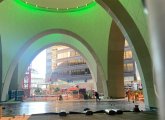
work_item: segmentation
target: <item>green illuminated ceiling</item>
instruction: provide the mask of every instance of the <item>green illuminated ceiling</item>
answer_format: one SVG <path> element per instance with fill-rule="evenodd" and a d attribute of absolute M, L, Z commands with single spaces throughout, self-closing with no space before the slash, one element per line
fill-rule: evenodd
<path fill-rule="evenodd" d="M 76 11 L 84 9 L 86 9 L 95 5 L 96 4 L 95 0 L 48 0 L 45 2 L 44 0 L 44 2 L 40 0 L 15 0 L 17 3 L 30 9 L 42 10 L 44 11 L 59 12 L 65 12 Z"/>

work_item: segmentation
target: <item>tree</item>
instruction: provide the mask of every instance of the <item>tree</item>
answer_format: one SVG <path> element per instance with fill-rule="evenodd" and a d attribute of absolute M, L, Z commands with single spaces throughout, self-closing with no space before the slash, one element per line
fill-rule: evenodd
<path fill-rule="evenodd" d="M 58 88 L 57 86 L 54 90 L 54 92 L 59 92 L 60 90 L 59 86 Z"/>
<path fill-rule="evenodd" d="M 41 88 L 36 88 L 34 92 L 36 96 L 37 95 L 42 95 L 43 91 Z"/>

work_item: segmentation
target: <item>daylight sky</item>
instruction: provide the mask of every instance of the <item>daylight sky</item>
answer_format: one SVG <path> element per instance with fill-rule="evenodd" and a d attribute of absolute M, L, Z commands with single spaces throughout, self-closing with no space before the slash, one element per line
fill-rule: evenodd
<path fill-rule="evenodd" d="M 32 64 L 32 68 L 36 70 L 40 75 L 41 77 L 45 78 L 46 68 L 46 50 L 44 50 L 41 52 L 33 59 Z"/>

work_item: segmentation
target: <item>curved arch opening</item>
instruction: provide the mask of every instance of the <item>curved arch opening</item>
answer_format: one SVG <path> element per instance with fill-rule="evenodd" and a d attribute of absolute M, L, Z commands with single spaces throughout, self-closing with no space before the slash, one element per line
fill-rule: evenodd
<path fill-rule="evenodd" d="M 38 75 L 39 79 L 35 79 L 36 71 L 39 71 L 39 62 L 42 61 L 38 59 L 34 61 L 33 61 L 25 75 L 23 85 L 23 89 L 28 92 L 26 96 L 31 97 L 27 99 L 29 100 L 27 101 L 33 101 L 35 96 L 43 96 L 38 99 L 39 101 L 41 100 L 45 101 L 45 96 L 47 97 L 47 101 L 51 100 L 55 100 L 59 99 L 59 95 L 62 95 L 65 100 L 72 99 L 83 99 L 85 94 L 90 93 L 90 95 L 85 97 L 87 98 L 86 99 L 94 97 L 92 93 L 95 88 L 96 91 L 96 82 L 93 78 L 94 78 L 92 73 L 93 73 L 90 69 L 84 57 L 76 50 L 75 49 L 65 45 L 66 46 L 64 46 L 60 44 L 58 45 L 52 45 L 51 47 L 47 48 L 45 53 L 46 57 L 44 58 L 39 57 L 41 58 L 39 59 L 45 59 L 46 63 L 45 65 L 46 69 L 46 74 L 45 79 L 44 79 L 39 76 Z M 30 76 L 32 78 L 27 78 Z M 37 101 L 36 98 L 35 101 Z"/>
<path fill-rule="evenodd" d="M 145 105 L 146 109 L 151 109 L 156 107 L 157 106 L 156 101 L 156 96 L 154 90 L 153 78 L 152 69 L 152 63 L 150 53 L 148 47 L 147 47 L 144 39 L 140 31 L 135 23 L 135 22 L 131 17 L 126 9 L 121 5 L 120 1 L 116 1 L 110 0 L 111 1 L 101 0 L 97 0 L 97 1 L 107 12 L 112 17 L 116 24 L 118 26 L 122 33 L 125 38 L 126 39 L 127 39 L 129 44 L 132 46 L 131 49 L 133 53 L 135 60 L 136 60 L 138 69 L 141 77 L 141 82 L 142 80 L 144 94 L 145 100 Z M 142 48 L 144 49 L 141 49 Z M 152 98 L 154 99 L 151 99 Z"/>
<path fill-rule="evenodd" d="M 141 81 L 137 80 L 137 74 L 138 70 L 136 66 L 135 60 L 133 56 L 134 53 L 132 51 L 131 46 L 128 45 L 128 42 L 123 35 L 117 25 L 113 21 L 111 28 L 109 40 L 109 44 L 108 59 L 108 67 L 109 71 L 108 75 L 109 79 L 108 84 L 110 86 L 108 89 L 111 97 L 114 98 L 123 98 L 128 97 L 128 101 L 130 101 L 138 103 L 144 100 L 143 95 L 143 93 L 141 89 Z M 139 107 L 143 109 L 144 108 L 144 104 L 142 102 Z M 118 89 L 117 90 L 117 91 L 114 90 Z M 140 77 L 139 75 L 138 78 Z"/>
<path fill-rule="evenodd" d="M 141 103 L 140 105 L 141 105 L 140 107 L 144 108 L 143 103 L 144 102 L 143 87 L 141 79 L 137 65 L 136 60 L 134 59 L 132 50 L 131 50 L 127 40 L 125 40 L 124 55 L 124 85 L 126 96 L 128 99 L 128 101 L 133 101 Z"/>
<path fill-rule="evenodd" d="M 19 51 L 23 53 L 18 53 L 13 61 L 13 65 L 14 65 L 14 63 L 20 64 L 20 62 L 22 62 L 20 67 L 18 71 L 18 73 L 21 73 L 21 74 L 18 75 L 19 80 L 21 77 L 21 75 L 23 75 L 25 71 L 22 73 L 22 71 L 19 70 L 25 70 L 25 68 L 29 65 L 27 64 L 38 52 L 45 48 L 45 46 L 51 46 L 51 45 L 56 43 L 57 44 L 67 44 L 71 46 L 74 46 L 74 48 L 80 51 L 85 57 L 86 58 L 87 58 L 89 62 L 90 60 L 90 64 L 89 64 L 94 71 L 94 75 L 96 79 L 99 75 L 96 73 L 98 72 L 97 70 L 101 71 L 98 61 L 97 62 L 97 66 L 95 60 L 97 60 L 97 58 L 92 56 L 95 56 L 94 52 L 92 52 L 91 48 L 86 44 L 85 45 L 85 46 L 81 43 L 83 42 L 84 44 L 84 40 L 78 36 L 73 33 L 70 34 L 72 35 L 67 35 L 69 31 L 61 30 L 62 32 L 60 33 L 59 30 L 49 30 L 39 34 L 28 41 L 28 43 L 24 45 L 24 46 L 22 51 Z M 7 87 L 5 87 L 4 88 L 3 95 L 2 99 L 6 99 L 6 97 L 5 97 L 7 93 L 5 93 L 7 88 L 8 89 L 7 85 L 8 86 L 10 82 L 12 76 L 10 75 L 7 75 L 7 77 L 5 81 L 8 81 L 3 85 Z M 17 66 L 12 66 L 9 71 L 11 72 L 8 74 L 10 74 L 14 72 L 14 67 L 17 68 L 15 67 Z M 104 80 L 104 78 L 103 74 L 99 77 L 102 77 L 102 80 Z M 90 51 L 86 48 L 89 48 L 91 51 Z M 24 62 L 23 58 L 24 59 L 27 58 Z M 24 48 L 25 46 L 29 46 L 28 47 Z M 75 39 L 78 37 L 80 39 Z M 58 31 L 59 33 L 55 33 Z M 63 33 L 67 33 L 66 35 Z M 88 47 L 85 47 L 86 45 Z M 103 89 L 103 88 L 104 87 L 100 88 Z M 44 35 L 46 36 L 43 36 Z M 42 36 L 44 37 L 41 37 Z M 39 47 L 36 47 L 37 46 Z"/>

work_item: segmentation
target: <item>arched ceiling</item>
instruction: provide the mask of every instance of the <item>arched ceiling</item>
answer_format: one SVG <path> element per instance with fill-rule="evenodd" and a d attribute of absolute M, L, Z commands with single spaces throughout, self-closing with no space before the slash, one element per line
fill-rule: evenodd
<path fill-rule="evenodd" d="M 22 6 L 23 4 L 37 9 L 52 11 L 59 11 L 64 10 L 62 11 L 66 10 L 64 11 L 69 10 L 77 10 L 81 8 L 84 8 L 90 5 L 96 1 L 94 0 L 16 0 L 23 3 Z"/>

